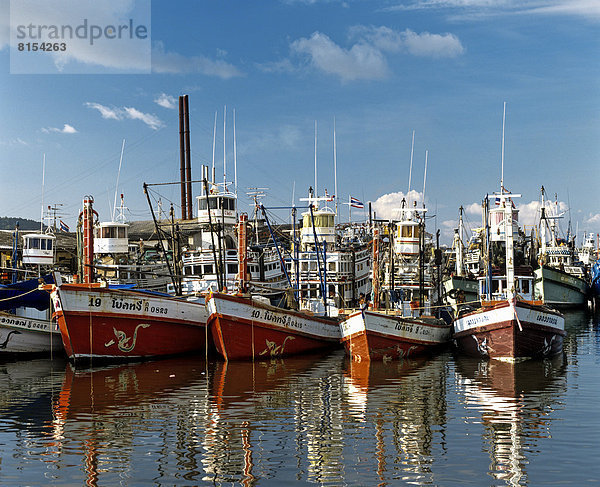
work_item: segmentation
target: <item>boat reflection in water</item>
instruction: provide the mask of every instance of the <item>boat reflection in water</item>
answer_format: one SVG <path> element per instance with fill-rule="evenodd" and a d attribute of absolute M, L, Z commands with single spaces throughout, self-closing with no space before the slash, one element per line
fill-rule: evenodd
<path fill-rule="evenodd" d="M 67 365 L 62 389 L 55 399 L 53 410 L 54 418 L 48 452 L 55 460 L 57 473 L 62 481 L 80 482 L 86 485 L 117 485 L 124 479 L 131 479 L 146 485 L 157 482 L 177 483 L 175 476 L 182 472 L 194 472 L 201 468 L 196 462 L 195 440 L 192 435 L 196 424 L 206 413 L 206 361 L 194 358 L 178 358 L 146 362 L 80 369 Z M 78 473 L 68 466 L 81 465 Z M 67 472 L 74 477 L 65 476 Z"/>
<path fill-rule="evenodd" d="M 346 439 L 346 443 L 353 444 L 354 452 L 348 451 L 345 461 L 348 477 L 366 485 L 402 483 L 437 484 L 432 467 L 435 459 L 434 444 L 443 442 L 446 426 L 446 366 L 449 354 L 443 354 L 432 359 L 425 358 L 395 361 L 369 361 L 357 363 L 347 360 L 344 375 L 344 390 L 349 412 L 357 426 L 357 437 Z M 372 462 L 361 466 L 360 457 L 371 452 L 376 460 L 376 471 L 372 472 Z M 353 460 L 352 455 L 356 456 L 355 466 Z"/>
<path fill-rule="evenodd" d="M 210 409 L 203 444 L 207 453 L 202 460 L 205 473 L 203 480 L 208 481 L 239 483 L 249 486 L 260 479 L 271 478 L 286 479 L 290 481 L 307 480 L 314 482 L 339 480 L 343 471 L 341 456 L 342 443 L 340 421 L 339 381 L 344 354 L 340 352 L 330 355 L 319 354 L 253 362 L 216 362 L 210 376 Z M 296 470 L 290 470 L 290 465 L 295 465 Z"/>
<path fill-rule="evenodd" d="M 485 430 L 483 435 L 490 457 L 489 475 L 494 479 L 503 481 L 508 485 L 525 485 L 529 483 L 527 476 L 526 466 L 529 462 L 526 454 L 539 451 L 539 444 L 543 438 L 551 438 L 550 426 L 553 407 L 567 388 L 566 375 L 566 365 L 564 354 L 551 359 L 533 360 L 517 363 L 498 361 L 481 361 L 477 359 L 462 357 L 457 358 L 458 382 L 458 390 L 464 394 L 467 408 L 479 410 Z"/>

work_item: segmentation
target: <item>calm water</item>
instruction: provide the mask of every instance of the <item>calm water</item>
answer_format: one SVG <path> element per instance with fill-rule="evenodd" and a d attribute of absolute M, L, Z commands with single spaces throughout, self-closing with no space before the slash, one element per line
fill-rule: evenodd
<path fill-rule="evenodd" d="M 564 356 L 552 361 L 527 362 L 515 365 L 456 358 L 449 352 L 428 360 L 352 365 L 341 351 L 333 354 L 260 363 L 226 363 L 187 358 L 108 367 L 74 369 L 64 361 L 34 360 L 0 364 L 0 486 L 50 485 L 73 486 L 240 484 L 245 485 L 303 484 L 358 485 L 596 485 L 600 480 L 600 320 L 581 313 L 567 315 L 568 331 Z"/>

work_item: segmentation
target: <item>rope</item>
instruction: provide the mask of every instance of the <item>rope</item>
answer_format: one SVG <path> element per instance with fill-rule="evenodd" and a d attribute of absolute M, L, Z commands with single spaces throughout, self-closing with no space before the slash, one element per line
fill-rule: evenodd
<path fill-rule="evenodd" d="M 8 298 L 4 298 L 0 299 L 0 302 L 13 300 L 16 299 L 20 298 L 31 293 L 40 290 L 37 288 L 35 288 L 31 290 L 24 293 L 20 295 L 14 296 Z"/>

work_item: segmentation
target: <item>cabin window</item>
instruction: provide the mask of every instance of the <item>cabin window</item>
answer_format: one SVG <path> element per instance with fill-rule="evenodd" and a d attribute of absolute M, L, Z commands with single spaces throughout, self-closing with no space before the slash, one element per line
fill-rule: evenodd
<path fill-rule="evenodd" d="M 335 270 L 335 262 L 329 262 L 328 265 L 328 270 L 334 272 Z"/>
<path fill-rule="evenodd" d="M 317 269 L 317 263 L 315 261 L 311 261 L 310 264 L 310 270 L 312 271 L 316 271 Z"/>
<path fill-rule="evenodd" d="M 412 227 L 410 226 L 402 226 L 401 229 L 401 237 L 404 238 L 410 238 L 413 236 L 412 233 Z"/>
<path fill-rule="evenodd" d="M 521 289 L 522 293 L 527 294 L 531 293 L 530 292 L 529 285 L 529 281 L 527 280 L 522 280 L 521 283 Z"/>
<path fill-rule="evenodd" d="M 47 240 L 45 239 L 41 239 L 40 244 L 41 251 L 42 250 L 46 250 L 46 244 Z"/>
<path fill-rule="evenodd" d="M 118 238 L 127 238 L 127 231 L 126 227 L 118 227 Z"/>
<path fill-rule="evenodd" d="M 184 275 L 192 275 L 193 273 L 192 268 L 191 266 L 187 266 L 183 268 L 184 272 Z"/>
<path fill-rule="evenodd" d="M 212 209 L 217 209 L 217 205 L 218 203 L 217 198 L 209 198 L 209 208 Z"/>
<path fill-rule="evenodd" d="M 302 262 L 301 263 L 301 271 L 305 271 L 304 272 L 308 271 L 308 262 L 304 261 Z"/>
<path fill-rule="evenodd" d="M 206 200 L 207 199 L 203 198 L 199 200 L 199 209 L 202 210 L 206 210 L 207 208 Z"/>
<path fill-rule="evenodd" d="M 40 247 L 40 239 L 38 238 L 33 238 L 31 239 L 30 240 L 30 247 L 28 248 L 35 249 L 39 249 Z"/>
<path fill-rule="evenodd" d="M 53 246 L 53 241 L 51 240 L 47 240 L 47 250 L 52 250 Z"/>
<path fill-rule="evenodd" d="M 238 270 L 238 265 L 236 264 L 227 264 L 227 270 L 229 274 L 237 274 Z"/>
<path fill-rule="evenodd" d="M 204 272 L 204 274 L 212 274 L 213 272 L 213 266 L 211 265 L 205 265 L 203 266 Z"/>

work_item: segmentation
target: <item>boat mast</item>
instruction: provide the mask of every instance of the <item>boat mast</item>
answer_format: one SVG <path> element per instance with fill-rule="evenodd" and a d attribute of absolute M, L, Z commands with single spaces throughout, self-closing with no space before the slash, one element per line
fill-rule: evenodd
<path fill-rule="evenodd" d="M 115 219 L 116 206 L 117 198 L 119 181 L 122 164 L 123 155 L 125 143 L 125 139 L 123 139 L 121 152 L 118 172 L 116 185 L 113 209 L 112 220 L 114 223 Z"/>
<path fill-rule="evenodd" d="M 503 182 L 504 178 L 504 163 L 505 141 L 505 122 L 506 106 L 506 102 L 504 102 L 503 106 L 503 110 L 502 133 L 502 137 L 501 160 L 501 183 L 500 194 L 503 194 L 504 188 Z"/>
<path fill-rule="evenodd" d="M 334 168 L 334 188 L 335 210 L 335 217 L 337 221 L 338 215 L 338 200 L 337 177 L 337 162 L 336 139 L 336 127 L 335 118 L 334 116 L 333 139 L 333 146 Z M 335 227 L 335 222 L 334 225 Z"/>
<path fill-rule="evenodd" d="M 40 233 L 43 233 L 44 208 L 44 198 L 45 176 L 45 152 L 43 155 L 43 161 L 42 182 L 41 203 L 41 212 L 40 229 Z"/>
<path fill-rule="evenodd" d="M 541 192 L 541 205 L 540 210 L 541 214 L 540 219 L 540 227 L 541 249 L 541 253 L 542 259 L 545 259 L 546 254 L 547 250 L 547 245 L 546 238 L 547 240 L 546 232 L 547 218 L 546 220 L 545 195 L 545 190 L 542 185 Z"/>
<path fill-rule="evenodd" d="M 428 156 L 428 152 L 426 149 L 425 160 L 424 178 L 423 189 L 423 208 L 425 208 L 425 194 L 426 182 L 427 172 Z"/>
<path fill-rule="evenodd" d="M 409 200 L 409 196 L 411 189 L 412 168 L 413 162 L 414 146 L 415 132 L 413 129 L 412 135 L 411 152 L 410 159 L 409 176 L 407 197 Z"/>
<path fill-rule="evenodd" d="M 234 190 L 236 198 L 236 214 L 237 212 L 237 191 L 238 193 L 237 184 L 237 159 L 236 136 L 236 128 L 235 109 L 233 109 L 233 139 L 234 161 Z"/>
<path fill-rule="evenodd" d="M 463 246 L 462 242 L 463 226 L 463 208 L 464 207 L 460 206 L 459 211 L 459 221 L 458 236 L 456 248 L 455 253 L 456 251 L 456 276 L 463 276 L 463 269 L 464 265 L 463 260 Z"/>
<path fill-rule="evenodd" d="M 224 107 L 224 120 L 223 124 L 224 128 L 224 132 L 223 139 L 224 137 L 223 150 L 223 154 L 224 174 L 224 179 L 223 181 L 224 185 L 223 192 L 227 191 L 226 190 L 226 104 Z"/>
<path fill-rule="evenodd" d="M 215 181 L 215 157 L 216 137 L 217 115 L 218 111 L 216 109 L 215 111 L 215 115 L 214 124 L 213 135 L 212 166 L 212 176 L 213 184 Z"/>
<path fill-rule="evenodd" d="M 317 122 L 315 119 L 314 130 L 314 192 L 315 196 L 318 196 L 317 181 Z"/>

